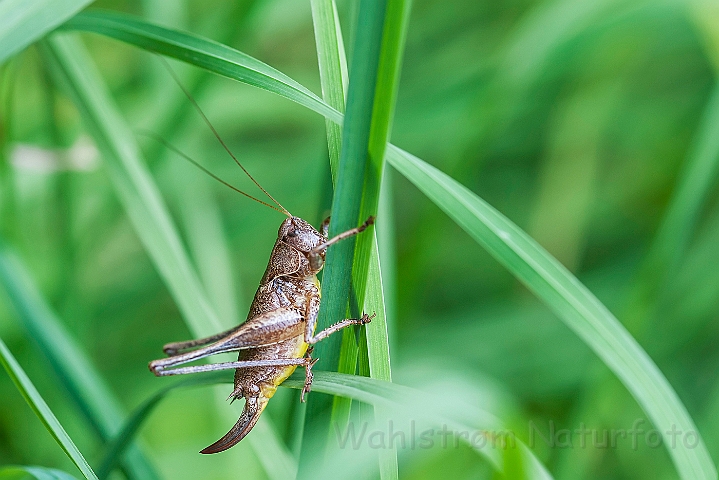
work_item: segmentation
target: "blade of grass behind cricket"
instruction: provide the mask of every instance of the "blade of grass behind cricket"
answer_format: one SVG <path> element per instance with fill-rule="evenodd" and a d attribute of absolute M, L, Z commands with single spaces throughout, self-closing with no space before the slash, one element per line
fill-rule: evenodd
<path fill-rule="evenodd" d="M 212 309 L 191 266 L 165 205 L 153 180 L 141 159 L 134 137 L 117 110 L 82 45 L 74 39 L 65 34 L 52 36 L 43 44 L 47 57 L 52 59 L 59 77 L 66 87 L 80 112 L 89 131 L 103 155 L 113 185 L 139 237 L 177 304 L 189 329 L 195 337 L 208 336 L 222 330 L 219 320 Z M 250 441 L 265 469 L 272 478 L 286 478 L 293 475 L 295 469 L 291 458 L 270 428 L 257 428 Z"/>
<path fill-rule="evenodd" d="M 87 480 L 97 480 L 97 477 L 85 459 L 34 386 L 3 341 L 0 338 L 0 361 L 16 387 L 56 441 L 67 455 L 81 472 Z"/>
<path fill-rule="evenodd" d="M 26 268 L 16 254 L 0 242 L 0 283 L 6 291 L 19 319 L 57 373 L 59 380 L 68 390 L 76 403 L 103 440 L 107 441 L 117 432 L 123 423 L 124 414 L 119 403 L 82 348 L 73 338 L 42 296 L 32 280 Z M 130 478 L 143 479 L 154 479 L 159 477 L 138 447 L 133 445 L 129 449 L 121 464 Z"/>
<path fill-rule="evenodd" d="M 234 292 L 238 291 L 236 277 L 233 273 L 228 244 L 219 206 L 210 181 L 197 181 L 196 175 L 188 175 L 187 163 L 179 160 L 160 142 L 153 142 L 149 145 L 154 154 L 153 160 L 165 166 L 170 173 L 171 181 L 167 186 L 174 195 L 174 200 L 181 208 L 180 225 L 185 235 L 190 256 L 194 261 L 201 283 L 224 328 L 229 328 L 240 323 L 240 312 L 245 310 L 244 306 L 239 305 Z M 182 88 L 172 82 L 173 78 L 167 71 L 170 67 L 166 61 L 154 61 L 156 75 L 160 77 L 155 81 L 156 87 L 146 101 L 159 97 L 159 90 L 169 90 L 172 94 L 156 107 L 160 111 L 149 129 L 172 145 L 178 144 L 182 138 L 195 138 L 188 133 L 195 124 L 190 119 L 200 120 Z M 237 2 L 220 8 L 213 14 L 226 18 L 233 18 L 234 22 L 229 26 L 224 21 L 216 35 L 226 43 L 243 31 L 242 27 L 247 18 L 247 14 L 253 2 Z M 212 77 L 208 72 L 199 69 L 173 70 L 185 89 L 195 99 L 204 91 Z M 150 20 L 161 20 L 165 14 L 166 8 L 149 5 L 145 9 Z M 178 17 L 188 18 L 187 5 L 183 3 L 175 6 L 184 10 Z"/>

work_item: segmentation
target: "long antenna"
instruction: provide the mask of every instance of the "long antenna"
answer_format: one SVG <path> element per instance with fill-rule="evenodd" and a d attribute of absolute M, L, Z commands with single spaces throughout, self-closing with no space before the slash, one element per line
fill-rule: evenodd
<path fill-rule="evenodd" d="M 214 135 L 225 150 L 235 162 L 259 189 L 267 195 L 276 205 L 280 207 L 280 211 L 290 217 L 293 215 L 287 210 L 258 183 L 239 161 L 222 139 L 216 130 L 195 100 L 185 88 L 180 81 L 178 77 L 167 61 L 162 56 L 158 55 L 159 58 L 182 91 L 203 119 Z"/>
<path fill-rule="evenodd" d="M 288 212 L 281 210 L 275 206 L 258 199 L 235 187 L 222 179 L 197 162 L 193 159 L 160 136 L 150 131 L 142 130 L 138 130 L 137 133 L 154 139 L 165 146 L 165 147 L 174 152 L 188 161 L 208 175 L 233 190 L 259 203 L 284 214 L 288 214 Z"/>

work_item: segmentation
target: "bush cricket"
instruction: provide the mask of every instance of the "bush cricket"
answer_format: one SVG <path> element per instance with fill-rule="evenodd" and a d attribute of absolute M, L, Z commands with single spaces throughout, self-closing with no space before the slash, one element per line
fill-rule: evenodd
<path fill-rule="evenodd" d="M 241 416 L 229 432 L 219 440 L 199 452 L 205 454 L 222 452 L 237 444 L 249 433 L 278 386 L 293 373 L 298 365 L 304 366 L 306 372 L 301 402 L 310 390 L 313 378 L 312 367 L 317 360 L 311 357 L 312 345 L 347 326 L 368 324 L 375 315 L 364 314 L 358 319 L 351 318 L 342 320 L 315 334 L 321 296 L 320 285 L 316 275 L 323 268 L 327 247 L 363 231 L 375 221 L 372 216 L 358 227 L 328 238 L 329 217 L 322 224 L 319 231 L 303 219 L 293 216 L 252 177 L 228 148 L 194 100 L 184 88 L 170 68 L 170 72 L 224 148 L 245 173 L 279 208 L 275 207 L 233 187 L 160 138 L 165 145 L 223 184 L 262 204 L 279 211 L 288 217 L 282 222 L 265 272 L 252 302 L 246 321 L 235 328 L 206 338 L 167 344 L 162 349 L 169 357 L 151 361 L 148 368 L 157 376 L 177 375 L 231 369 L 235 370 L 233 390 L 229 397 L 232 401 L 244 397 L 246 401 Z M 181 367 L 176 366 L 216 354 L 239 351 L 238 361 Z"/>

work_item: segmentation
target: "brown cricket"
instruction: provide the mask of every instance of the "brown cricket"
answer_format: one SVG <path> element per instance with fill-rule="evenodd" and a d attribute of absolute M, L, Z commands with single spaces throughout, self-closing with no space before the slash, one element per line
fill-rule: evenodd
<path fill-rule="evenodd" d="M 205 454 L 222 452 L 237 444 L 249 433 L 259 419 L 261 413 L 281 383 L 290 376 L 299 365 L 305 366 L 305 381 L 301 396 L 301 402 L 310 390 L 313 378 L 312 367 L 317 360 L 311 357 L 312 345 L 347 326 L 368 324 L 375 315 L 364 314 L 358 319 L 344 319 L 315 334 L 321 296 L 320 285 L 316 275 L 323 267 L 327 248 L 337 242 L 362 232 L 375 221 L 371 216 L 362 224 L 328 239 L 329 217 L 324 221 L 319 231 L 303 219 L 292 215 L 261 186 L 242 165 L 225 144 L 193 98 L 184 88 L 168 65 L 170 73 L 227 152 L 246 174 L 279 208 L 262 201 L 230 185 L 160 138 L 155 138 L 218 181 L 238 192 L 264 205 L 279 211 L 289 217 L 282 222 L 265 272 L 255 295 L 245 322 L 232 329 L 206 338 L 166 344 L 162 349 L 169 357 L 151 361 L 148 368 L 157 376 L 179 375 L 229 369 L 235 369 L 234 388 L 228 399 L 246 398 L 242 414 L 229 432 L 219 440 L 199 452 Z M 239 351 L 238 361 L 181 367 L 176 366 L 213 355 L 232 351 Z"/>
<path fill-rule="evenodd" d="M 218 453 L 235 445 L 248 434 L 279 385 L 292 374 L 298 365 L 304 366 L 306 372 L 301 401 L 310 390 L 313 378 L 312 367 L 317 360 L 311 357 L 312 345 L 345 327 L 370 323 L 372 316 L 364 314 L 358 319 L 344 319 L 317 333 L 315 331 L 320 303 L 320 283 L 315 275 L 323 268 L 326 249 L 331 244 L 361 232 L 373 223 L 373 217 L 368 218 L 361 226 L 339 234 L 331 239 L 327 238 L 328 219 L 323 222 L 320 232 L 302 218 L 291 216 L 282 222 L 267 267 L 253 301 L 246 321 L 233 329 L 202 339 L 166 344 L 162 350 L 170 357 L 151 361 L 148 368 L 157 376 L 175 375 L 229 369 L 235 369 L 234 388 L 229 398 L 234 400 L 244 397 L 246 401 L 243 411 L 237 422 L 226 435 L 200 452 L 204 454 Z M 239 350 L 238 361 L 174 368 L 170 368 L 212 355 Z"/>

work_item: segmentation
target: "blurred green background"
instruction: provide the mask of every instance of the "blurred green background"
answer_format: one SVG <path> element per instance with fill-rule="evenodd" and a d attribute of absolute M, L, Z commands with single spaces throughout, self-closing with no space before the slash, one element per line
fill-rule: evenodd
<path fill-rule="evenodd" d="M 719 159 L 719 7 L 713 1 L 458 1 L 413 0 L 391 141 L 454 177 L 519 225 L 576 275 L 621 320 L 663 372 L 692 416 L 715 461 L 719 458 L 719 208 L 714 165 Z M 677 478 L 666 449 L 620 441 L 616 447 L 554 448 L 530 440 L 530 422 L 546 435 L 550 428 L 628 429 L 645 416 L 631 395 L 582 341 L 410 183 L 387 167 L 388 192 L 386 265 L 393 380 L 479 405 L 508 421 L 556 478 Z M 81 345 L 128 412 L 165 384 L 147 371 L 147 362 L 160 356 L 162 344 L 191 337 L 166 288 L 137 237 L 71 102 L 58 87 L 34 46 L 1 67 L 0 231 L 5 243 L 17 251 L 45 299 Z M 174 63 L 174 67 L 229 146 L 266 189 L 295 214 L 319 225 L 332 198 L 324 120 L 307 109 L 257 89 Z M 282 216 L 227 190 L 148 138 L 139 137 L 146 160 L 178 225 L 224 325 L 242 320 L 264 270 Z M 320 94 L 318 69 L 309 3 L 285 0 L 208 1 L 177 0 L 158 2 L 96 1 L 92 7 L 135 14 L 153 22 L 212 38 L 254 56 Z M 252 186 L 224 152 L 155 56 L 96 34 L 81 35 L 130 127 L 159 133 L 230 182 L 252 192 Z M 225 454 L 206 457 L 195 453 L 230 427 L 213 390 L 228 395 L 229 385 L 177 390 L 167 397 L 143 428 L 141 437 L 150 458 L 164 478 L 266 478 L 257 452 L 245 441 Z M 80 449 L 91 460 L 102 454 L 102 446 L 4 297 L 0 295 L 0 333 Z M 0 464 L 34 464 L 75 471 L 5 374 L 0 374 Z M 494 478 L 497 474 L 468 446 L 400 454 L 400 478 Z M 705 188 L 694 220 L 668 235 L 678 238 L 669 255 L 655 254 L 669 206 L 693 159 L 709 165 L 688 183 L 689 190 Z M 296 392 L 281 388 L 265 414 L 282 438 L 292 438 L 287 419 L 296 409 Z M 339 0 L 338 9 L 345 28 L 355 13 L 350 0 Z"/>

